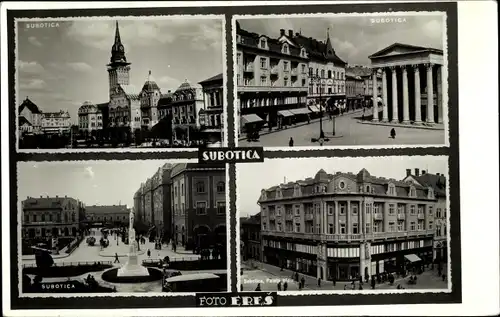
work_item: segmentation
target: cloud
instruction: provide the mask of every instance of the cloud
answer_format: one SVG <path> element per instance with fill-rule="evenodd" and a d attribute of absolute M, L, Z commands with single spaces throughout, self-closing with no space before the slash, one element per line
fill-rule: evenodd
<path fill-rule="evenodd" d="M 191 42 L 191 46 L 193 49 L 202 50 L 212 49 L 213 48 L 222 50 L 222 40 L 223 36 L 222 31 L 222 27 L 221 23 L 212 23 L 216 21 L 212 21 L 209 23 L 203 23 L 199 24 L 197 29 L 185 33 L 183 37 L 189 38 Z"/>
<path fill-rule="evenodd" d="M 30 43 L 35 46 L 40 47 L 42 46 L 42 43 L 36 38 L 37 37 L 32 36 L 28 37 L 29 44 Z"/>
<path fill-rule="evenodd" d="M 84 170 L 85 176 L 92 179 L 94 178 L 95 174 L 92 168 L 93 167 L 86 167 Z"/>
<path fill-rule="evenodd" d="M 168 89 L 164 91 L 166 92 L 168 90 L 172 90 L 172 91 L 176 89 L 180 86 L 181 82 L 181 81 L 175 78 L 168 76 L 164 76 L 160 78 L 157 83 L 158 83 L 160 87 L 165 87 Z M 164 90 L 163 88 L 162 91 Z"/>
<path fill-rule="evenodd" d="M 18 68 L 20 72 L 32 74 L 41 74 L 45 69 L 38 63 L 34 61 L 27 62 L 20 60 L 18 62 Z"/>
<path fill-rule="evenodd" d="M 441 39 L 443 35 L 443 26 L 441 21 L 435 20 L 431 20 L 423 25 L 422 27 L 423 31 L 424 34 L 432 38 L 436 38 Z"/>
<path fill-rule="evenodd" d="M 92 70 L 92 67 L 86 63 L 82 62 L 68 62 L 70 63 L 66 63 L 66 66 L 75 71 L 82 72 L 88 72 Z"/>
<path fill-rule="evenodd" d="M 20 85 L 19 85 L 21 89 L 32 90 L 44 90 L 42 89 L 46 88 L 46 84 L 44 80 L 36 78 L 37 79 L 32 79 L 24 80 L 20 81 Z"/>

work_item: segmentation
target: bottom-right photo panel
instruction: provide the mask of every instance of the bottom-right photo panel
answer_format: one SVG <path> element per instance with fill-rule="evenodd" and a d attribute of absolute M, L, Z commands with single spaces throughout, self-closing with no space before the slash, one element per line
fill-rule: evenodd
<path fill-rule="evenodd" d="M 331 291 L 402 290 L 451 292 L 451 276 L 449 250 L 449 233 L 448 156 L 383 156 L 379 157 L 307 158 L 289 158 L 267 159 L 262 163 L 237 164 L 237 203 L 239 214 L 239 291 L 308 292 Z"/>

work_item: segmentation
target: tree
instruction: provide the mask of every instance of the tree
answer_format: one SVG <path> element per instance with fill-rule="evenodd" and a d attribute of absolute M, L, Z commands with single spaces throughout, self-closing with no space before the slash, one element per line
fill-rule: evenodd
<path fill-rule="evenodd" d="M 45 251 L 37 250 L 35 254 L 35 260 L 37 268 L 43 271 L 44 269 L 48 269 L 50 267 L 54 264 L 54 261 L 52 257 L 49 252 Z"/>

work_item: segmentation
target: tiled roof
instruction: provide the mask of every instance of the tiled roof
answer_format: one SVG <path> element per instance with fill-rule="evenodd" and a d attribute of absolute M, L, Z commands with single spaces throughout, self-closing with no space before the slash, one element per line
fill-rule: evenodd
<path fill-rule="evenodd" d="M 437 197 L 446 197 L 446 177 L 442 175 L 438 175 L 434 174 L 426 173 L 425 174 L 418 176 L 413 176 L 414 178 L 418 180 L 418 182 L 424 186 L 432 187 Z"/>
<path fill-rule="evenodd" d="M 158 106 L 167 106 L 171 104 L 172 102 L 172 93 L 167 93 L 169 94 L 162 94 L 161 97 L 158 102 Z"/>
<path fill-rule="evenodd" d="M 187 90 L 196 89 L 200 89 L 202 88 L 201 85 L 197 84 L 193 84 L 191 83 L 186 79 L 176 90 L 176 92 Z"/>
<path fill-rule="evenodd" d="M 69 118 L 70 116 L 68 112 L 62 110 L 58 112 L 45 112 L 43 113 L 43 117 L 48 118 L 46 117 L 52 118 L 67 117 Z"/>
<path fill-rule="evenodd" d="M 100 109 L 101 111 L 102 109 L 103 108 L 107 108 L 109 106 L 109 102 L 104 102 L 106 103 L 100 103 L 95 105 Z"/>
<path fill-rule="evenodd" d="M 212 82 L 217 81 L 222 81 L 223 79 L 223 74 L 221 73 L 219 74 L 204 80 L 198 83 L 202 85 L 203 85 L 203 84 Z"/>
<path fill-rule="evenodd" d="M 200 164 L 198 163 L 178 163 L 173 166 L 171 173 L 172 177 L 181 173 L 187 170 L 202 169 L 215 169 L 215 168 L 219 169 L 224 168 L 225 170 L 225 164 L 215 163 Z"/>
<path fill-rule="evenodd" d="M 37 114 L 41 114 L 41 112 L 37 106 L 27 97 L 19 107 L 19 113 L 26 107 L 33 113 Z"/>
<path fill-rule="evenodd" d="M 372 72 L 372 69 L 368 67 L 362 66 L 349 66 L 347 67 L 346 68 L 346 76 L 350 75 L 353 76 L 358 76 L 362 77 L 367 76 L 371 76 Z"/>
<path fill-rule="evenodd" d="M 67 201 L 72 201 L 76 203 L 77 201 L 76 199 L 69 197 L 43 197 L 39 198 L 35 197 L 30 197 L 23 201 L 23 208 L 28 209 L 59 209 L 63 207 Z"/>
<path fill-rule="evenodd" d="M 240 224 L 243 225 L 247 224 L 250 225 L 260 225 L 261 219 L 261 214 L 260 212 L 256 214 L 249 217 L 241 218 L 240 219 Z"/>
<path fill-rule="evenodd" d="M 126 205 L 91 205 L 85 207 L 85 212 L 88 213 L 128 213 L 130 212 Z"/>
<path fill-rule="evenodd" d="M 135 91 L 134 91 L 132 86 L 128 85 L 123 85 L 119 86 L 121 87 L 129 99 L 135 100 L 139 99 L 139 94 Z"/>
<path fill-rule="evenodd" d="M 19 126 L 21 126 L 25 124 L 27 124 L 31 126 L 32 124 L 23 116 L 19 116 Z"/>
<path fill-rule="evenodd" d="M 326 43 L 317 40 L 312 38 L 307 38 L 301 34 L 297 34 L 293 37 L 293 41 L 307 50 L 310 59 L 314 59 L 322 61 L 329 61 L 340 64 L 344 65 L 347 63 L 341 59 L 336 53 L 333 47 L 332 47 L 330 39 L 328 38 Z M 327 54 L 329 50 L 332 54 Z"/>
<path fill-rule="evenodd" d="M 237 43 L 239 44 L 256 48 L 259 48 L 259 40 L 262 36 L 266 38 L 269 50 L 278 53 L 282 54 L 282 48 L 283 44 L 278 41 L 280 40 L 271 38 L 265 35 L 260 35 L 256 33 L 253 33 L 237 27 L 237 33 L 241 38 L 241 42 Z M 297 57 L 300 57 L 300 49 L 293 46 L 289 46 L 290 55 Z"/>

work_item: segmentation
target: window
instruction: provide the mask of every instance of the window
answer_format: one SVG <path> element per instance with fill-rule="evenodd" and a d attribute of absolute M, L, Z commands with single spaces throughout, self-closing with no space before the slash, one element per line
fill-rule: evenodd
<path fill-rule="evenodd" d="M 411 205 L 410 208 L 410 213 L 411 215 L 415 215 L 415 205 Z"/>
<path fill-rule="evenodd" d="M 203 182 L 197 182 L 196 185 L 196 192 L 199 193 L 205 193 L 205 183 Z"/>
<path fill-rule="evenodd" d="M 436 211 L 436 218 L 441 218 L 441 208 L 437 208 Z"/>
<path fill-rule="evenodd" d="M 207 208 L 207 203 L 205 202 L 196 202 L 196 214 L 199 215 L 206 215 L 207 213 L 206 206 Z"/>
<path fill-rule="evenodd" d="M 368 184 L 366 187 L 366 193 L 370 193 L 370 187 Z"/>
<path fill-rule="evenodd" d="M 370 214 L 371 212 L 371 204 L 367 203 L 365 206 L 365 208 L 366 214 Z"/>
<path fill-rule="evenodd" d="M 328 223 L 328 230 L 329 234 L 334 234 L 334 226 L 331 222 L 329 225 Z"/>
<path fill-rule="evenodd" d="M 433 214 L 433 206 L 428 206 L 428 213 L 431 217 Z"/>
<path fill-rule="evenodd" d="M 29 215 L 25 215 L 24 217 L 24 221 L 27 222 L 29 222 Z"/>
<path fill-rule="evenodd" d="M 415 231 L 416 230 L 415 226 L 415 222 L 411 222 L 410 225 L 410 229 L 411 231 Z"/>
<path fill-rule="evenodd" d="M 223 181 L 217 183 L 217 191 L 218 193 L 222 193 L 225 192 L 225 182 L 221 182 Z"/>
<path fill-rule="evenodd" d="M 388 189 L 389 195 L 395 195 L 396 193 L 395 186 L 392 184 L 390 184 Z"/>
<path fill-rule="evenodd" d="M 222 202 L 217 202 L 217 213 L 218 215 L 222 215 L 226 213 L 226 202 L 224 201 Z"/>
<path fill-rule="evenodd" d="M 305 73 L 306 71 L 306 65 L 304 64 L 301 65 L 302 73 Z"/>
<path fill-rule="evenodd" d="M 432 230 L 433 228 L 433 222 L 432 221 L 428 223 L 428 230 Z"/>
<path fill-rule="evenodd" d="M 309 76 L 312 76 L 313 74 L 313 69 L 311 66 L 309 69 Z"/>
<path fill-rule="evenodd" d="M 353 215 L 357 215 L 358 213 L 358 207 L 357 205 L 353 205 L 352 208 L 352 213 Z"/>
<path fill-rule="evenodd" d="M 328 78 L 331 79 L 332 77 L 332 71 L 330 70 L 328 70 Z"/>
<path fill-rule="evenodd" d="M 72 213 L 72 217 L 71 218 L 72 222 L 75 222 L 76 221 L 76 217 L 75 213 Z"/>
<path fill-rule="evenodd" d="M 285 44 L 283 47 L 283 53 L 288 54 L 288 46 Z"/>
<path fill-rule="evenodd" d="M 389 204 L 389 214 L 393 215 L 395 212 L 395 208 L 394 204 Z"/>
<path fill-rule="evenodd" d="M 265 39 L 261 39 L 260 42 L 260 46 L 261 48 L 265 48 L 266 46 L 266 40 Z"/>
<path fill-rule="evenodd" d="M 240 64 L 241 58 L 241 53 L 237 53 L 237 64 Z"/>
<path fill-rule="evenodd" d="M 262 224 L 262 228 L 265 232 L 267 229 L 267 224 L 268 223 L 264 222 Z"/>
<path fill-rule="evenodd" d="M 277 231 L 282 231 L 282 224 L 279 222 L 277 225 Z"/>
<path fill-rule="evenodd" d="M 286 78 L 284 78 L 284 86 L 288 86 L 288 79 Z"/>
<path fill-rule="evenodd" d="M 333 215 L 334 212 L 333 205 L 328 205 L 328 215 Z"/>
<path fill-rule="evenodd" d="M 184 196 L 184 184 L 181 184 L 181 196 Z"/>
<path fill-rule="evenodd" d="M 262 68 L 266 68 L 267 64 L 266 58 L 261 57 L 260 60 L 261 69 Z"/>
<path fill-rule="evenodd" d="M 300 223 L 296 223 L 295 226 L 295 232 L 299 233 L 300 231 L 301 233 L 301 227 Z"/>
<path fill-rule="evenodd" d="M 367 223 L 365 225 L 365 233 L 368 233 L 366 234 L 370 233 L 370 225 L 371 224 Z"/>
<path fill-rule="evenodd" d="M 339 184 L 339 188 L 341 189 L 345 189 L 346 186 L 344 181 L 340 181 Z"/>
<path fill-rule="evenodd" d="M 325 76 L 325 70 L 321 70 L 321 78 L 324 78 Z"/>
<path fill-rule="evenodd" d="M 296 216 L 300 216 L 300 205 L 295 205 L 295 214 Z"/>
<path fill-rule="evenodd" d="M 359 232 L 359 228 L 357 223 L 353 223 L 355 224 L 352 224 L 352 233 L 354 234 L 358 234 Z"/>
<path fill-rule="evenodd" d="M 346 232 L 346 225 L 344 224 L 340 224 L 340 232 L 341 234 L 345 234 Z"/>
<path fill-rule="evenodd" d="M 261 76 L 260 81 L 261 81 L 261 85 L 264 86 L 268 85 L 267 84 L 267 77 L 265 76 Z"/>
<path fill-rule="evenodd" d="M 288 69 L 288 63 L 289 62 L 285 61 L 283 63 L 283 68 L 286 72 Z"/>
<path fill-rule="evenodd" d="M 395 223 L 393 222 L 389 222 L 389 232 L 394 232 L 395 230 Z"/>

